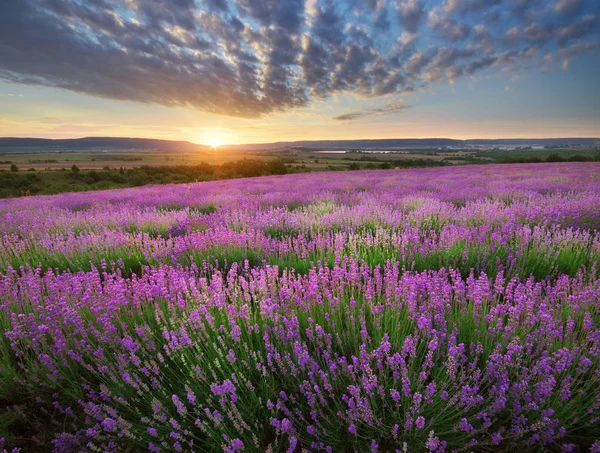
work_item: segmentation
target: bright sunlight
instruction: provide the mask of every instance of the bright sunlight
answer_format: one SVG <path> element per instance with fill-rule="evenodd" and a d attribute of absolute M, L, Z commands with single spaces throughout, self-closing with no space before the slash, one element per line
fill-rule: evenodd
<path fill-rule="evenodd" d="M 209 146 L 216 150 L 219 147 L 231 142 L 231 138 L 228 133 L 221 128 L 203 128 L 195 132 L 191 140 L 192 142 Z"/>
<path fill-rule="evenodd" d="M 223 144 L 223 143 L 220 137 L 216 137 L 216 136 L 209 139 L 206 144 L 210 146 L 214 149 L 216 149 Z"/>

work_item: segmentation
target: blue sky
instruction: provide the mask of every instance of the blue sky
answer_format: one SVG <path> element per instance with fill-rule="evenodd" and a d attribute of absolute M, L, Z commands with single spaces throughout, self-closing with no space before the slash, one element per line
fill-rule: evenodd
<path fill-rule="evenodd" d="M 110 135 L 184 139 L 200 142 L 245 143 L 314 138 L 443 137 L 462 138 L 600 136 L 600 23 L 600 2 L 592 0 L 156 0 L 151 2 L 139 0 L 6 0 L 0 3 L 0 136 L 68 137 Z"/>

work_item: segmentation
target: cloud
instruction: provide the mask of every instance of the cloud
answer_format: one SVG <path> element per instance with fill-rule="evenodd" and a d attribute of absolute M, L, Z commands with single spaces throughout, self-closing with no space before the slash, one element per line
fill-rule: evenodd
<path fill-rule="evenodd" d="M 513 43 L 517 42 L 519 38 L 520 34 L 519 29 L 517 26 L 512 26 L 505 34 L 505 36 L 508 42 Z"/>
<path fill-rule="evenodd" d="M 565 48 L 561 49 L 559 52 L 559 56 L 564 59 L 568 59 L 580 54 L 594 50 L 598 47 L 598 43 L 591 41 L 578 41 Z"/>
<path fill-rule="evenodd" d="M 499 4 L 503 0 L 447 0 L 445 7 L 446 11 L 451 12 L 456 12 L 464 14 L 467 13 L 478 12 L 484 10 L 488 10 L 494 7 Z"/>
<path fill-rule="evenodd" d="M 314 101 L 338 94 L 370 98 L 416 91 L 434 83 L 448 83 L 481 71 L 511 72 L 523 67 L 545 67 L 543 56 L 552 52 L 562 61 L 596 48 L 599 32 L 595 0 L 436 0 L 180 0 L 98 0 L 90 3 L 77 0 L 0 0 L 0 80 L 22 84 L 46 86 L 111 99 L 184 107 L 227 116 L 253 118 L 310 105 Z M 357 118 L 385 112 L 376 111 L 349 112 Z"/>
<path fill-rule="evenodd" d="M 583 0 L 555 0 L 552 5 L 552 7 L 556 13 L 561 14 L 572 14 L 578 12 L 581 8 L 583 4 Z"/>
<path fill-rule="evenodd" d="M 411 107 L 411 106 L 400 103 L 395 102 L 384 105 L 383 107 L 372 109 L 365 109 L 344 114 L 331 118 L 336 121 L 352 121 L 363 118 L 373 116 L 377 116 L 393 114 L 407 109 Z"/>
<path fill-rule="evenodd" d="M 408 32 L 413 34 L 417 32 L 425 15 L 425 11 L 420 1 L 421 0 L 403 0 L 397 5 L 396 10 L 398 13 L 400 23 Z"/>
<path fill-rule="evenodd" d="M 542 41 L 548 41 L 553 37 L 554 33 L 553 27 L 549 25 L 541 25 L 533 23 L 525 27 L 524 34 L 528 40 L 541 42 Z"/>
<path fill-rule="evenodd" d="M 570 41 L 574 39 L 581 38 L 590 34 L 598 27 L 596 15 L 587 15 L 582 18 L 566 26 L 560 27 L 557 31 L 557 38 L 559 45 L 563 46 Z"/>
<path fill-rule="evenodd" d="M 304 0 L 236 0 L 235 3 L 242 16 L 248 16 L 259 21 L 264 26 L 278 26 L 293 32 L 297 30 L 303 22 L 304 4 Z"/>
<path fill-rule="evenodd" d="M 466 23 L 460 22 L 451 14 L 446 9 L 445 13 L 438 8 L 429 12 L 429 25 L 432 30 L 447 41 L 455 42 L 466 38 L 470 32 L 470 28 Z"/>

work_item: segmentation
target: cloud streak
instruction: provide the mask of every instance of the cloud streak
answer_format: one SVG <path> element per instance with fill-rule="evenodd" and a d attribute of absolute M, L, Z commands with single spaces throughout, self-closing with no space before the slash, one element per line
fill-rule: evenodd
<path fill-rule="evenodd" d="M 365 118 L 366 117 L 388 115 L 397 113 L 412 107 L 401 103 L 390 103 L 382 107 L 371 109 L 365 109 L 344 114 L 331 118 L 336 121 L 352 121 Z"/>
<path fill-rule="evenodd" d="M 567 58 L 594 49 L 598 40 L 597 13 L 593 0 L 537 0 L 534 12 L 528 2 L 488 0 L 439 0 L 426 10 L 423 0 L 99 0 L 91 3 L 74 0 L 7 0 L 0 2 L 0 79 L 23 84 L 48 86 L 105 98 L 185 107 L 227 116 L 255 118 L 304 106 L 339 93 L 366 98 L 400 94 L 486 71 L 507 71 L 539 60 L 540 68 L 548 51 Z M 346 121 L 384 112 L 373 110 L 347 113 L 335 119 Z"/>

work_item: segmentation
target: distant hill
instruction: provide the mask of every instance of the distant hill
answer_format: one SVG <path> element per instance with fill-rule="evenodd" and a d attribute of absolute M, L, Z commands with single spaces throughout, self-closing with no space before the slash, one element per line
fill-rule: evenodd
<path fill-rule="evenodd" d="M 451 147 L 474 147 L 483 146 L 487 147 L 502 146 L 569 146 L 578 145 L 589 146 L 600 145 L 600 138 L 563 138 L 541 139 L 493 139 L 489 140 L 481 139 L 460 140 L 444 138 L 429 138 L 427 139 L 388 139 L 336 140 L 281 142 L 272 143 L 226 146 L 232 149 L 264 150 L 288 147 L 330 150 L 335 149 L 373 149 L 396 148 L 428 148 Z"/>
<path fill-rule="evenodd" d="M 224 145 L 225 149 L 256 151 L 263 150 L 265 151 L 286 148 L 333 150 L 338 149 L 435 148 L 443 147 L 464 148 L 474 147 L 557 146 L 572 146 L 576 145 L 589 146 L 600 146 L 600 138 L 563 138 L 541 139 L 501 139 L 485 140 L 481 139 L 459 140 L 444 138 L 430 138 L 426 139 L 388 139 L 334 140 L 282 142 L 239 145 Z M 0 138 L 0 153 L 17 148 L 38 148 L 26 152 L 43 152 L 51 150 L 61 150 L 82 151 L 95 149 L 120 150 L 196 151 L 208 150 L 209 146 L 195 144 L 187 141 L 176 141 L 140 138 L 98 137 L 87 137 L 75 139 L 4 138 Z"/>
<path fill-rule="evenodd" d="M 69 139 L 50 139 L 28 138 L 0 138 L 0 152 L 2 152 L 2 148 L 19 148 L 24 147 L 43 148 L 43 150 L 53 149 L 76 150 L 97 149 L 99 148 L 129 150 L 133 149 L 138 150 L 181 151 L 199 151 L 206 150 L 208 147 L 196 144 L 186 141 L 177 141 L 141 138 L 99 137 L 85 137 L 87 138 Z"/>

